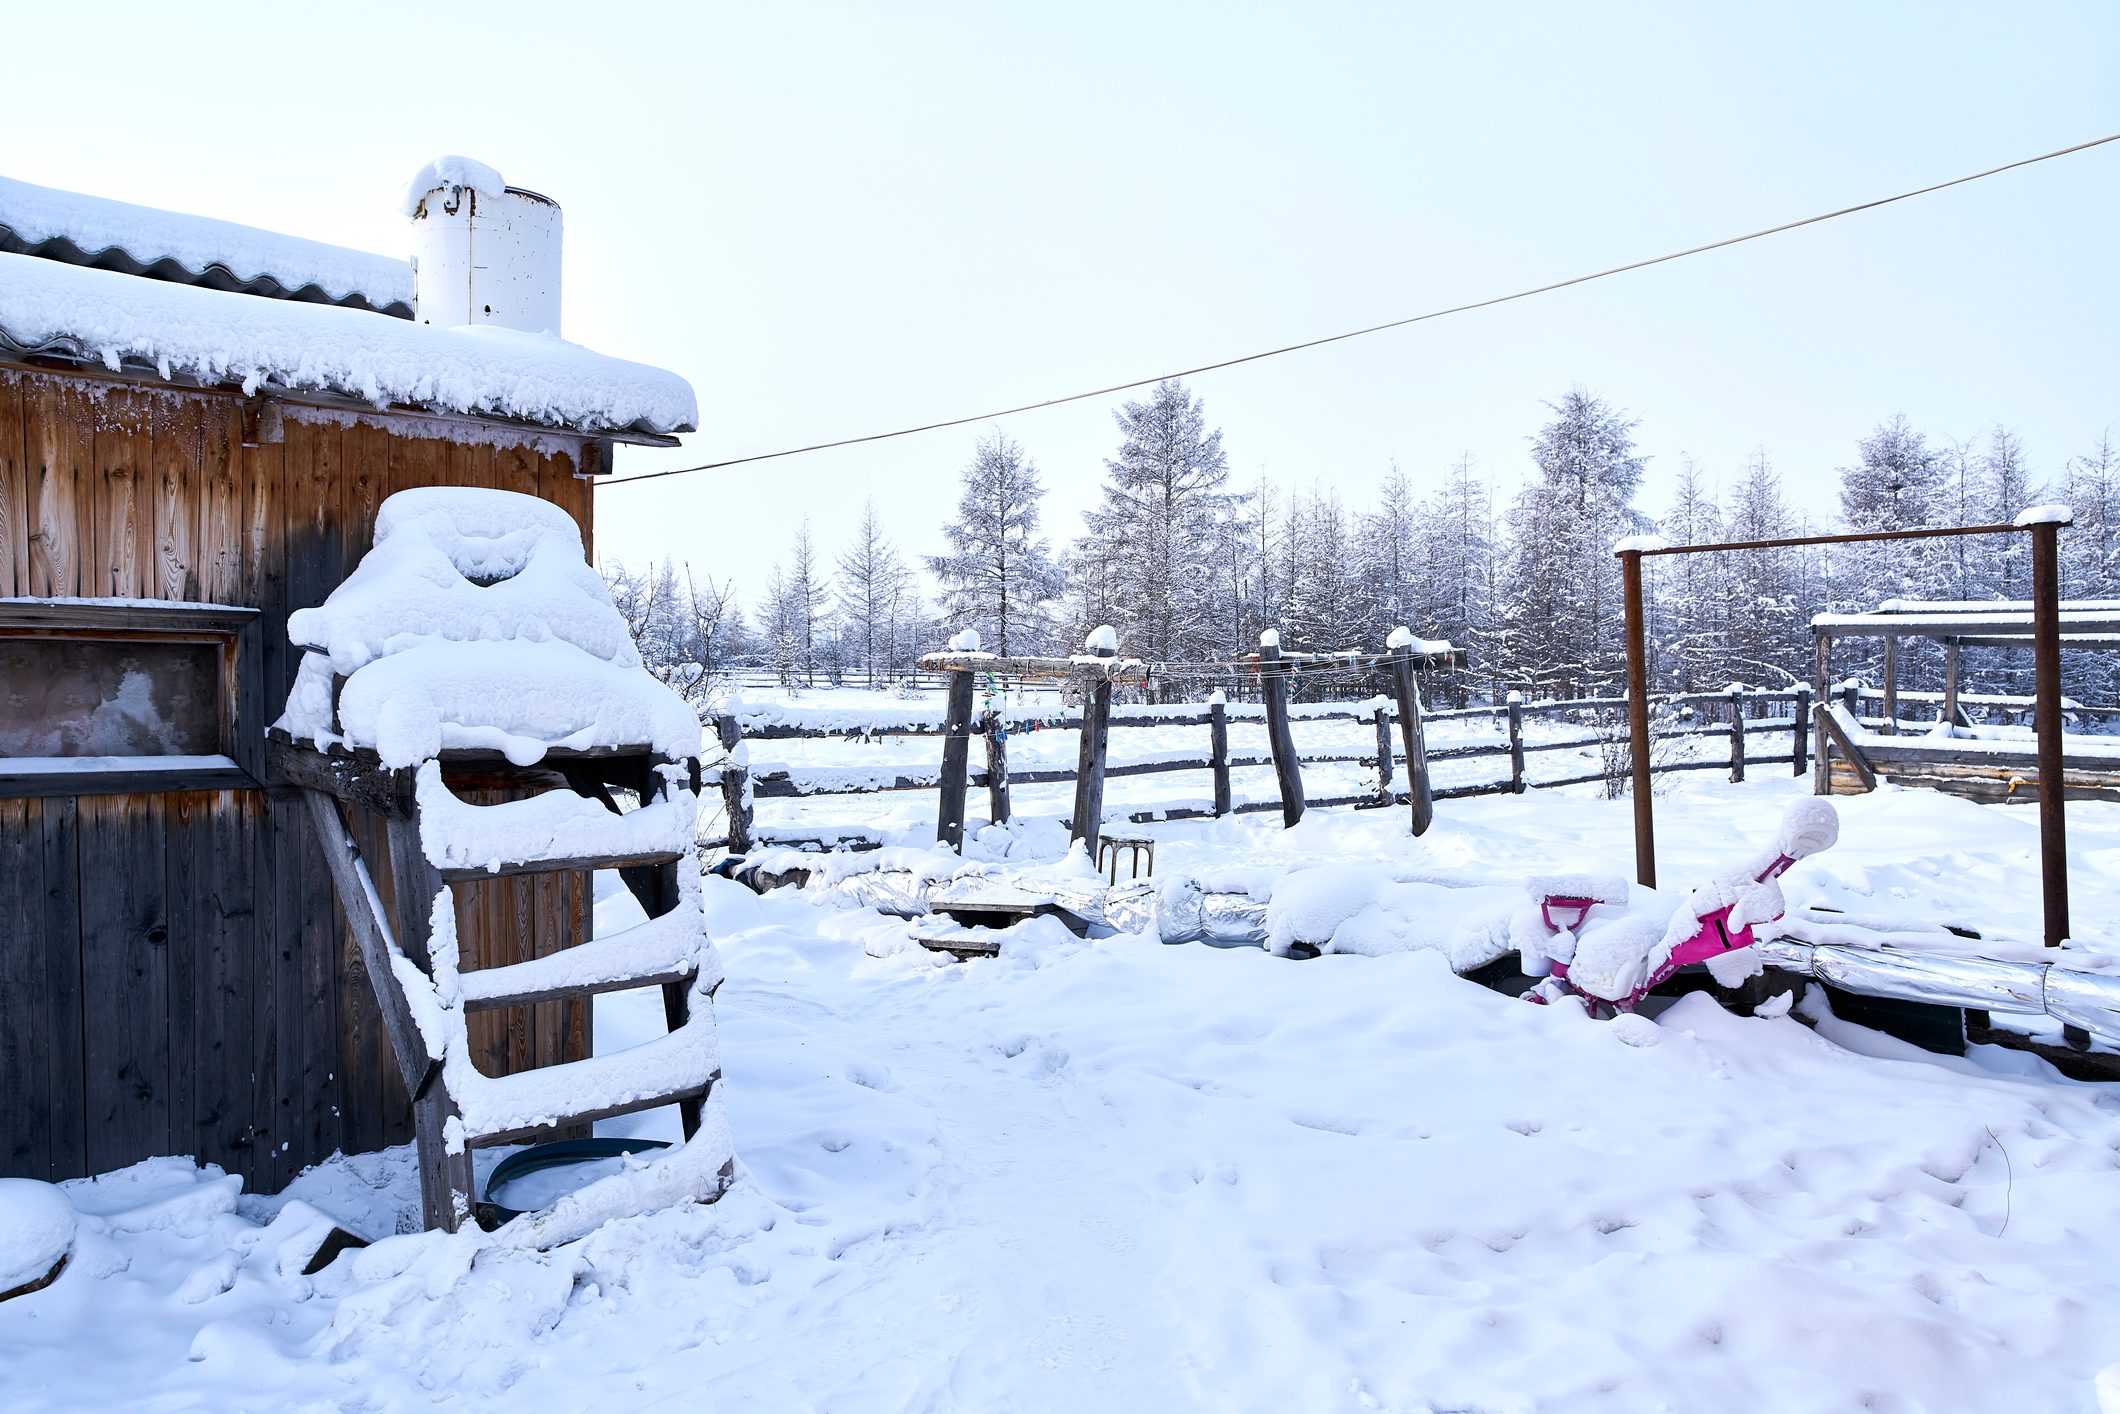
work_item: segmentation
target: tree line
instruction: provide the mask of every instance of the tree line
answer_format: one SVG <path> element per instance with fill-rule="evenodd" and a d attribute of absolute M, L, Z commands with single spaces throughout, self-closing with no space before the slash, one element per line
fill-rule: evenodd
<path fill-rule="evenodd" d="M 1182 697 L 1218 676 L 1209 666 L 1249 652 L 1267 627 L 1292 648 L 1377 648 L 1397 624 L 1466 648 L 1469 666 L 1435 687 L 1445 699 L 1602 695 L 1625 680 L 1618 539 L 1653 532 L 1678 545 L 1760 540 L 1830 531 L 2003 523 L 2045 499 L 2069 503 L 2077 522 L 2061 539 L 2066 596 L 2120 599 L 2120 457 L 2109 432 L 2042 478 L 2012 431 L 2000 425 L 1969 441 L 1929 437 L 1898 416 L 1880 423 L 1832 473 L 1837 515 L 1792 503 L 1778 470 L 1762 450 L 1723 483 L 1686 458 L 1661 516 L 1637 505 L 1647 464 L 1631 413 L 1578 386 L 1547 405 L 1550 416 L 1529 438 L 1527 467 L 1498 484 L 1466 455 L 1424 496 L 1396 464 L 1356 506 L 1328 487 L 1233 482 L 1221 434 L 1198 397 L 1175 379 L 1114 410 L 1118 441 L 1080 535 L 1057 544 L 1043 524 L 1044 476 L 1024 448 L 1000 431 L 979 438 L 959 472 L 956 507 L 924 553 L 909 557 L 884 534 L 871 502 L 848 543 L 827 558 L 806 524 L 747 608 L 732 583 L 678 564 L 606 570 L 615 598 L 655 672 L 703 703 L 726 673 L 767 671 L 786 685 L 897 682 L 957 631 L 975 629 L 990 652 L 1023 655 L 1073 652 L 1093 626 L 1115 624 L 1126 654 L 1173 666 L 1162 690 Z M 1992 536 L 1868 546 L 1821 546 L 1649 559 L 1646 583 L 1651 670 L 1658 688 L 1699 691 L 1733 682 L 1780 688 L 1809 678 L 1812 613 L 1869 609 L 1886 599 L 2024 599 L 2030 591 L 2025 536 Z M 1966 650 L 1967 691 L 2029 692 L 2029 650 Z M 2068 694 L 2102 704 L 2120 702 L 2120 654 L 2075 653 L 2065 662 Z M 1877 647 L 1850 641 L 1835 660 L 1836 673 L 1875 674 Z M 1910 676 L 1926 664 L 1919 648 L 1906 654 Z"/>

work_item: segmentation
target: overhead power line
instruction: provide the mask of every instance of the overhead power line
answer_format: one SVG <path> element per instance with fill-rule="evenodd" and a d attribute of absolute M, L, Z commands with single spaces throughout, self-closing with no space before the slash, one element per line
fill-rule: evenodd
<path fill-rule="evenodd" d="M 885 431 L 744 456 L 688 467 L 661 470 L 628 477 L 593 481 L 592 485 L 611 486 L 732 467 L 969 425 L 1141 388 L 1170 379 L 1194 376 L 1538 296 L 1779 234 L 1953 188 L 2007 172 L 2119 141 L 2120 132 L 1952 179 L 1700 245 L 1521 290 L 1270 349 L 1017 406 Z"/>

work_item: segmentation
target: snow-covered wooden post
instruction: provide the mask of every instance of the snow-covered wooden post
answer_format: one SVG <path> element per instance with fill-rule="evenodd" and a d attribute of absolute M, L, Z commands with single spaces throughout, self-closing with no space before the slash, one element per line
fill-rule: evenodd
<path fill-rule="evenodd" d="M 1411 815 L 1411 831 L 1416 836 L 1424 834 L 1433 820 L 1433 798 L 1425 752 L 1425 739 L 1418 688 L 1414 675 L 1414 638 L 1409 628 L 1399 625 L 1388 636 L 1389 663 L 1404 743 Z"/>
<path fill-rule="evenodd" d="M 1802 777 L 1808 771 L 1807 752 L 1812 729 L 1811 716 L 1811 693 L 1808 688 L 1798 687 L 1795 691 L 1795 697 L 1792 721 L 1792 746 L 1793 776 Z"/>
<path fill-rule="evenodd" d="M 1376 738 L 1376 782 L 1375 793 L 1378 806 L 1388 806 L 1391 802 L 1392 755 L 1389 708 L 1379 700 L 1375 708 L 1374 723 Z"/>
<path fill-rule="evenodd" d="M 1957 639 L 1945 639 L 1945 662 L 1942 719 L 1948 727 L 1959 726 L 1959 705 L 1961 649 Z"/>
<path fill-rule="evenodd" d="M 1732 783 L 1742 783 L 1745 779 L 1745 731 L 1743 687 L 1733 682 L 1728 689 L 1731 731 L 1730 752 L 1730 779 Z"/>
<path fill-rule="evenodd" d="M 943 750 L 939 786 L 937 842 L 962 852 L 974 689 L 973 672 L 967 667 L 954 667 L 949 669 Z M 951 639 L 949 646 L 952 652 L 979 652 L 977 631 L 967 630 Z"/>
<path fill-rule="evenodd" d="M 1278 781 L 1285 827 L 1292 827 L 1302 819 L 1306 806 L 1301 778 L 1300 763 L 1289 727 L 1286 670 L 1283 666 L 1278 631 L 1269 628 L 1260 634 L 1259 665 L 1270 749 Z"/>
<path fill-rule="evenodd" d="M 1231 810 L 1231 793 L 1226 696 L 1222 689 L 1216 689 L 1209 698 L 1211 745 L 1210 763 L 1213 786 L 1213 812 L 1216 817 L 1228 815 Z"/>
<path fill-rule="evenodd" d="M 748 752 L 743 743 L 739 721 L 733 713 L 724 712 L 716 717 L 716 733 L 726 757 L 720 771 L 720 784 L 727 820 L 726 851 L 732 855 L 748 854 L 753 844 L 753 808 L 749 786 Z"/>
<path fill-rule="evenodd" d="M 1011 818 L 1011 809 L 1006 722 L 999 709 L 990 709 L 984 715 L 984 733 L 986 745 L 987 779 L 990 818 L 993 823 L 1005 825 Z"/>
<path fill-rule="evenodd" d="M 1526 789 L 1523 726 L 1522 694 L 1512 689 L 1506 696 L 1506 713 L 1510 762 L 1510 792 L 1521 795 Z"/>
<path fill-rule="evenodd" d="M 1897 680 L 1898 639 L 1893 636 L 1886 636 L 1883 641 L 1882 668 L 1882 734 L 1897 735 L 1899 730 Z"/>
<path fill-rule="evenodd" d="M 1090 861 L 1097 860 L 1100 840 L 1112 686 L 1110 672 L 1093 670 L 1095 676 L 1085 684 L 1081 737 L 1071 838 L 1082 841 Z M 1096 659 L 1116 659 L 1118 647 L 1116 630 L 1107 624 L 1094 629 L 1085 642 L 1085 650 Z"/>

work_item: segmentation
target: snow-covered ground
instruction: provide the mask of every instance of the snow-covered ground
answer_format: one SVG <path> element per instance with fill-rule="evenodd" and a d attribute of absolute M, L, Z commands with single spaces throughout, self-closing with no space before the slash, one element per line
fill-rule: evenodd
<path fill-rule="evenodd" d="M 1433 950 L 1295 960 L 1124 935 L 1085 944 L 1047 920 L 1009 931 L 999 958 L 956 965 L 894 947 L 904 922 L 709 880 L 705 906 L 729 973 L 718 1007 L 740 1181 L 720 1204 L 629 1219 L 546 1255 L 502 1251 L 477 1234 L 394 1236 L 307 1279 L 279 1260 L 316 1208 L 373 1237 L 410 1225 L 416 1197 L 408 1154 L 336 1159 L 269 1199 L 175 1159 L 68 1188 L 82 1216 L 74 1263 L 49 1290 L 0 1305 L 0 1406 L 35 1408 L 646 1407 L 836 1411 L 1459 1410 L 2094 1411 L 2097 1376 L 2120 1356 L 2120 1086 L 2076 1084 L 2014 1051 L 1941 1059 L 1829 1017 L 1737 1018 L 1694 996 L 1649 1019 L 1593 1023 L 1572 1006 L 1531 1007 L 1455 978 Z M 1402 812 L 1322 811 L 1286 833 L 1272 815 L 1159 826 L 1158 873 L 1376 862 L 1505 878 L 1582 864 L 1627 871 L 1630 811 L 1587 788 L 1443 803 L 1428 837 L 1409 841 Z M 1890 789 L 1843 802 L 1842 844 L 1787 876 L 1790 899 L 1951 921 L 2023 941 L 2037 936 L 2034 814 Z M 1662 870 L 1674 884 L 1724 865 L 1767 838 L 1798 784 L 1777 773 L 1737 788 L 1695 773 L 1658 800 Z M 2120 937 L 2120 806 L 2070 806 L 2077 931 L 2088 939 Z M 599 1041 L 612 1045 L 655 1027 L 654 998 L 600 1002 Z"/>

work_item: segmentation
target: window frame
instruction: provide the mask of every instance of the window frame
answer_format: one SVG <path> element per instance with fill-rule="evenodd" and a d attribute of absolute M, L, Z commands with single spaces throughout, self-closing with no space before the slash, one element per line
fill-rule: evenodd
<path fill-rule="evenodd" d="M 205 644 L 218 649 L 217 700 L 218 753 L 209 765 L 197 757 L 128 756 L 124 767 L 84 768 L 63 763 L 107 758 L 51 757 L 0 757 L 0 798 L 48 797 L 122 793 L 262 788 L 263 709 L 260 655 L 262 612 L 254 607 L 202 603 L 133 600 L 0 598 L 0 638 Z M 16 763 L 39 762 L 33 769 Z"/>

